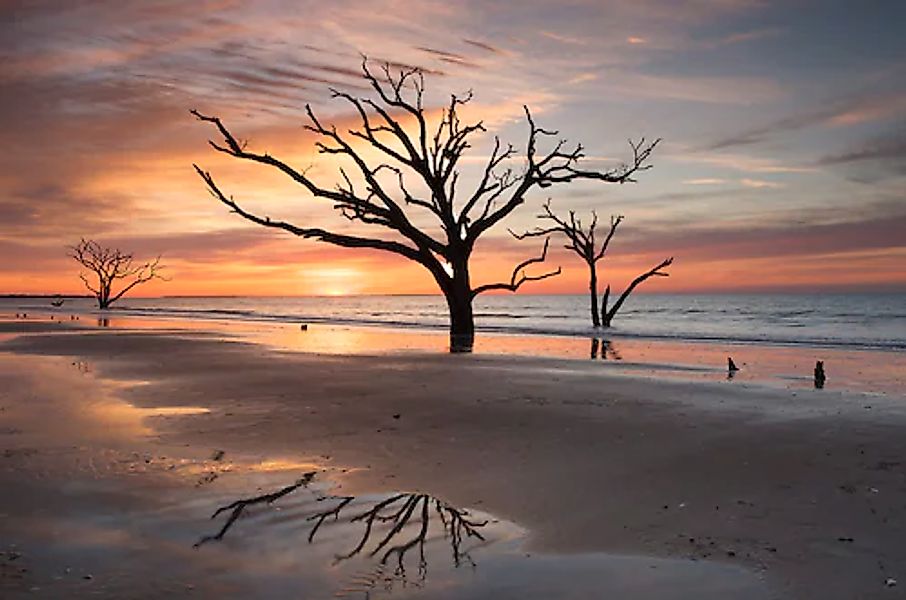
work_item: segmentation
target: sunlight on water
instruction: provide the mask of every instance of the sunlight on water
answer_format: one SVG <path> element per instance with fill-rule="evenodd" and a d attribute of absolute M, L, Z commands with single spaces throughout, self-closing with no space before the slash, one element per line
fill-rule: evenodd
<path fill-rule="evenodd" d="M 906 348 L 906 297 L 902 294 L 769 294 L 683 295 L 641 294 L 633 296 L 618 316 L 608 333 L 618 338 L 633 337 L 696 341 L 750 342 L 900 349 Z M 443 330 L 447 324 L 447 308 L 440 296 L 346 296 L 342 297 L 293 297 L 129 298 L 105 316 L 114 319 L 130 315 L 292 323 L 326 323 L 336 325 L 366 325 Z M 481 296 L 475 302 L 476 326 L 484 332 L 587 337 L 594 333 L 589 321 L 587 298 L 583 295 L 538 296 L 521 294 Z M 70 313 L 89 313 L 94 310 L 88 299 L 74 299 L 63 309 L 51 309 L 43 299 L 0 299 L 0 314 L 12 315 L 19 310 L 58 314 L 65 320 Z"/>

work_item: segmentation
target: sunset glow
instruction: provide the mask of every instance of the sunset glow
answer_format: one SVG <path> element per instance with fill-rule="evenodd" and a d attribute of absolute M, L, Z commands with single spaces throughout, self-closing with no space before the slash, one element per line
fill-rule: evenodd
<path fill-rule="evenodd" d="M 485 120 L 488 131 L 470 151 L 461 181 L 470 189 L 497 136 L 518 146 L 525 143 L 524 103 L 530 106 L 539 124 L 585 145 L 589 168 L 615 165 L 627 157 L 626 138 L 664 137 L 647 171 L 636 184 L 604 187 L 582 183 L 550 191 L 555 208 L 626 216 L 626 223 L 602 266 L 602 278 L 618 287 L 665 256 L 676 256 L 670 277 L 648 283 L 644 292 L 863 290 L 906 290 L 906 213 L 903 124 L 906 117 L 902 37 L 874 25 L 897 19 L 880 11 L 846 15 L 847 36 L 837 35 L 834 2 L 823 20 L 788 2 L 773 6 L 745 0 L 675 4 L 659 0 L 598 2 L 521 3 L 518 12 L 506 4 L 379 1 L 363 9 L 354 3 L 240 3 L 227 0 L 201 3 L 146 2 L 37 4 L 7 3 L 0 8 L 3 93 L 0 136 L 7 148 L 0 171 L 0 293 L 82 293 L 82 286 L 64 248 L 84 236 L 126 248 L 143 257 L 163 256 L 169 279 L 142 288 L 146 295 L 326 295 L 437 292 L 426 271 L 393 254 L 338 248 L 259 228 L 238 218 L 209 196 L 190 165 L 202 164 L 242 203 L 268 216 L 360 234 L 374 234 L 368 225 L 350 222 L 278 172 L 222 157 L 206 146 L 212 132 L 188 114 L 193 107 L 221 117 L 254 149 L 280 157 L 328 186 L 339 181 L 338 162 L 315 152 L 313 136 L 301 128 L 307 102 L 325 122 L 347 129 L 357 122 L 346 106 L 329 99 L 329 85 L 363 95 L 359 54 L 426 69 L 428 102 L 436 119 L 450 92 L 475 91 L 469 116 Z M 511 218 L 480 243 L 473 268 L 475 284 L 508 279 L 514 264 L 538 251 L 534 241 L 514 241 L 505 229 L 529 229 L 545 196 L 536 192 Z M 582 293 L 588 285 L 583 265 L 557 244 L 547 260 L 564 274 L 523 288 L 522 293 Z"/>

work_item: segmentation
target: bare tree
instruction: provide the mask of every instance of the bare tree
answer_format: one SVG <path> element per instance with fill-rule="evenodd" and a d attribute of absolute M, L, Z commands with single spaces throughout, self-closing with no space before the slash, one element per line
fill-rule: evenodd
<path fill-rule="evenodd" d="M 515 291 L 524 283 L 552 277 L 560 270 L 530 276 L 522 269 L 545 259 L 546 252 L 517 266 L 508 282 L 472 286 L 469 264 L 477 240 L 521 205 L 530 191 L 579 180 L 594 180 L 612 183 L 631 182 L 634 174 L 647 168 L 646 162 L 655 144 L 634 144 L 631 162 L 603 171 L 580 169 L 579 162 L 584 157 L 582 145 L 569 146 L 556 132 L 538 127 L 525 106 L 528 134 L 522 169 L 510 166 L 520 152 L 495 137 L 491 151 L 479 174 L 477 186 L 466 190 L 460 183 L 460 161 L 474 140 L 487 130 L 482 122 L 466 123 L 460 119 L 461 108 L 472 100 L 472 94 L 452 95 L 435 124 L 424 104 L 425 76 L 416 68 L 394 72 L 387 63 L 377 75 L 364 58 L 361 70 L 374 95 L 362 98 L 331 88 L 331 96 L 349 103 L 360 123 L 359 127 L 343 131 L 318 119 L 309 105 L 305 108 L 309 122 L 305 129 L 315 134 L 318 153 L 343 159 L 353 170 L 339 167 L 339 184 L 327 188 L 310 179 L 306 170 L 299 170 L 267 153 L 253 152 L 228 129 L 220 118 L 192 110 L 194 117 L 215 127 L 223 141 L 209 143 L 216 150 L 230 156 L 270 166 L 284 173 L 314 196 L 330 201 L 346 219 L 384 231 L 382 235 L 368 236 L 297 225 L 251 212 L 221 191 L 211 174 L 194 165 L 212 195 L 240 216 L 259 225 L 285 230 L 295 235 L 350 248 L 368 248 L 394 253 L 419 263 L 429 271 L 446 299 L 450 316 L 450 350 L 471 351 L 474 342 L 473 301 L 478 294 L 491 290 Z M 382 158 L 374 161 L 367 160 L 361 144 Z M 424 216 L 434 224 L 429 229 L 414 224 Z M 553 140 L 548 150 L 540 150 L 539 143 Z"/>
<path fill-rule="evenodd" d="M 69 248 L 69 255 L 91 273 L 80 272 L 80 277 L 88 290 L 92 292 L 97 300 L 99 309 L 105 309 L 135 287 L 154 279 L 166 279 L 159 273 L 162 268 L 159 257 L 151 261 L 140 263 L 136 262 L 133 254 L 123 252 L 118 249 L 105 247 L 93 240 L 81 239 L 79 243 Z M 114 286 L 118 281 L 122 282 L 122 287 L 118 292 L 114 292 Z M 96 284 L 90 279 L 97 279 Z"/>
<path fill-rule="evenodd" d="M 620 216 L 611 216 L 609 229 L 599 247 L 596 238 L 598 220 L 597 214 L 593 211 L 591 221 L 586 228 L 573 211 L 569 211 L 569 218 L 561 218 L 552 212 L 549 199 L 543 206 L 543 213 L 537 215 L 539 219 L 553 224 L 546 227 L 537 227 L 533 230 L 520 234 L 509 232 L 518 239 L 542 236 L 548 240 L 550 235 L 560 234 L 566 237 L 568 241 L 564 248 L 572 251 L 585 261 L 589 270 L 589 289 L 592 323 L 594 327 L 610 327 L 615 316 L 634 289 L 650 277 L 657 276 L 666 277 L 670 275 L 663 270 L 674 262 L 672 257 L 666 259 L 653 268 L 635 278 L 612 306 L 607 307 L 611 289 L 608 283 L 602 299 L 599 312 L 597 297 L 598 291 L 598 282 L 597 263 L 606 256 L 609 245 L 624 217 Z M 653 148 L 660 140 L 656 140 L 649 148 Z M 643 139 L 638 146 L 645 144 Z"/>

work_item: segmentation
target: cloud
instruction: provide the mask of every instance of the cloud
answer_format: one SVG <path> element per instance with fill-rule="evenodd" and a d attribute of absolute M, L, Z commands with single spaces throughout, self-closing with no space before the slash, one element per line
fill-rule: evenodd
<path fill-rule="evenodd" d="M 759 189 L 778 189 L 784 187 L 782 183 L 756 179 L 744 178 L 740 180 L 741 184 L 747 187 Z"/>
<path fill-rule="evenodd" d="M 681 183 L 685 185 L 704 186 L 723 185 L 735 182 L 745 187 L 759 189 L 779 189 L 785 187 L 782 183 L 758 179 L 746 178 L 742 178 L 738 180 L 729 180 L 721 178 L 699 178 L 697 179 L 685 180 Z"/>
<path fill-rule="evenodd" d="M 506 54 L 507 52 L 501 48 L 492 45 L 487 43 L 467 38 L 463 38 L 463 42 L 470 45 L 485 51 L 495 54 Z"/>
<path fill-rule="evenodd" d="M 871 162 L 878 163 L 898 174 L 906 175 L 906 128 L 897 132 L 869 139 L 841 153 L 826 155 L 818 161 L 819 165 L 829 166 Z"/>
<path fill-rule="evenodd" d="M 702 149 L 709 150 L 719 150 L 761 143 L 774 135 L 793 132 L 814 126 L 833 127 L 848 126 L 866 122 L 877 121 L 906 114 L 906 93 L 894 93 L 860 97 L 843 102 L 832 103 L 828 106 L 815 110 L 799 113 L 755 128 L 751 128 L 708 144 Z"/>
<path fill-rule="evenodd" d="M 771 174 L 804 174 L 816 171 L 817 167 L 813 165 L 799 164 L 793 162 L 785 163 L 778 160 L 736 153 L 718 152 L 714 153 L 698 151 L 692 148 L 680 147 L 666 155 L 665 158 L 682 163 L 701 164 L 748 173 Z"/>
<path fill-rule="evenodd" d="M 733 33 L 720 38 L 710 45 L 717 47 L 727 45 L 737 44 L 750 42 L 778 36 L 786 32 L 785 30 L 777 27 L 768 27 Z"/>
<path fill-rule="evenodd" d="M 594 81 L 598 79 L 598 75 L 594 73 L 580 73 L 568 81 L 569 84 L 577 84 L 589 82 Z"/>
<path fill-rule="evenodd" d="M 822 223 L 813 223 L 806 214 L 789 213 L 784 220 L 773 223 L 759 223 L 749 220 L 717 226 L 707 224 L 678 228 L 669 225 L 633 228 L 630 220 L 618 240 L 620 253 L 670 254 L 692 260 L 703 260 L 716 257 L 723 259 L 748 258 L 788 257 L 870 250 L 895 249 L 906 249 L 902 231 L 906 229 L 906 207 L 892 207 L 886 204 L 879 204 L 865 210 L 865 215 L 838 215 L 844 220 Z"/>
<path fill-rule="evenodd" d="M 718 185 L 726 183 L 726 179 L 714 178 L 697 178 L 699 179 L 684 180 L 682 183 L 685 185 Z"/>
<path fill-rule="evenodd" d="M 166 257 L 192 279 L 181 284 L 201 291 L 205 285 L 240 293 L 263 273 L 276 291 L 279 278 L 320 262 L 357 263 L 359 253 L 299 241 L 242 223 L 207 196 L 189 165 L 198 161 L 241 201 L 268 214 L 363 233 L 375 230 L 339 219 L 328 203 L 314 202 L 291 181 L 258 165 L 241 164 L 211 152 L 204 143 L 212 132 L 189 117 L 186 109 L 196 108 L 222 116 L 243 140 L 311 172 L 327 187 L 335 181 L 337 162 L 312 153 L 312 137 L 302 129 L 305 103 L 342 131 L 357 123 L 346 107 L 331 100 L 325 88 L 332 86 L 363 94 L 368 90 L 359 72 L 360 52 L 389 61 L 395 68 L 422 67 L 428 75 L 427 105 L 434 115 L 451 93 L 474 88 L 477 96 L 467 118 L 484 119 L 489 133 L 475 140 L 474 154 L 462 162 L 462 182 L 471 183 L 497 132 L 505 142 L 526 143 L 521 103 L 530 104 L 541 124 L 587 144 L 590 156 L 602 156 L 625 137 L 647 131 L 662 132 L 671 144 L 656 156 L 667 159 L 635 186 L 576 186 L 552 192 L 574 206 L 607 196 L 642 214 L 653 212 L 675 226 L 704 225 L 703 232 L 720 229 L 730 203 L 753 203 L 746 217 L 756 221 L 784 196 L 764 192 L 781 185 L 796 186 L 795 206 L 826 191 L 817 177 L 782 177 L 839 165 L 897 164 L 895 142 L 840 143 L 840 153 L 823 148 L 819 164 L 805 150 L 761 157 L 726 149 L 695 152 L 688 140 L 720 123 L 734 122 L 743 146 L 811 126 L 841 128 L 896 117 L 905 109 L 903 93 L 865 93 L 855 100 L 819 106 L 803 90 L 823 88 L 831 95 L 845 85 L 820 73 L 806 84 L 790 85 L 754 52 L 742 59 L 727 46 L 780 36 L 781 31 L 756 26 L 777 16 L 763 3 L 744 0 L 693 1 L 627 0 L 572 0 L 565 4 L 526 0 L 517 11 L 501 3 L 376 0 L 364 11 L 358 3 L 306 3 L 304 11 L 286 12 L 283 0 L 209 0 L 194 3 L 85 0 L 78 3 L 0 2 L 0 141 L 7 150 L 0 163 L 0 243 L 33 250 L 26 262 L 36 265 L 79 235 L 92 235 Z M 827 187 L 828 202 L 839 206 L 850 190 Z M 769 116 L 782 102 L 794 116 L 772 122 Z M 400 287 L 408 290 L 409 266 L 394 269 Z M 689 197 L 660 201 L 681 182 Z M 362 253 L 365 270 L 390 263 Z M 506 267 L 490 259 L 489 278 Z M 24 271 L 19 269 L 4 285 L 14 285 Z M 532 210 L 515 217 L 531 221 Z M 4 263 L 0 276 L 14 269 Z"/>

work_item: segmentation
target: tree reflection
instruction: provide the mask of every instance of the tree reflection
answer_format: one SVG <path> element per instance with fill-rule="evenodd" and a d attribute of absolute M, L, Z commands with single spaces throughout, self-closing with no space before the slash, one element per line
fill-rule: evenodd
<path fill-rule="evenodd" d="M 606 339 L 592 338 L 591 341 L 590 359 L 595 360 L 600 356 L 601 360 L 606 360 L 610 359 L 615 360 L 622 360 L 622 357 L 617 349 L 613 345 L 611 341 Z"/>
<path fill-rule="evenodd" d="M 484 542 L 485 538 L 479 530 L 489 521 L 473 519 L 468 512 L 431 495 L 423 493 L 399 493 L 376 500 L 364 499 L 357 503 L 358 497 L 325 495 L 315 491 L 318 503 L 328 503 L 330 507 L 307 516 L 305 520 L 314 524 L 306 537 L 311 544 L 323 528 L 341 521 L 362 528 L 356 543 L 348 552 L 335 554 L 335 562 L 342 562 L 360 554 L 378 560 L 377 570 L 358 581 L 371 589 L 381 583 L 392 586 L 394 581 L 406 581 L 406 555 L 417 557 L 418 582 L 423 582 L 428 571 L 425 549 L 432 523 L 442 531 L 443 537 L 450 546 L 453 566 L 458 567 L 464 564 L 475 565 L 464 543 L 470 538 Z M 212 516 L 213 520 L 223 513 L 230 514 L 218 533 L 201 537 L 194 546 L 197 548 L 209 542 L 222 540 L 249 507 L 256 505 L 268 505 L 302 488 L 308 488 L 316 473 L 309 472 L 292 484 L 274 492 L 235 501 L 216 510 Z M 393 568 L 392 577 L 387 576 L 386 567 Z"/>

